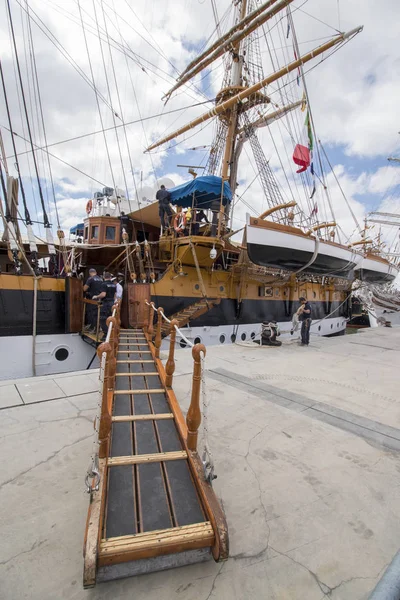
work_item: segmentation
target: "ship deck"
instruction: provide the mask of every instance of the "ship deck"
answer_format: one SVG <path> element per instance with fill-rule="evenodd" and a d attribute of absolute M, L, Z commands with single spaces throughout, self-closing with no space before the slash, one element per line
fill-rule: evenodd
<path fill-rule="evenodd" d="M 293 340 L 278 348 L 260 348 L 244 344 L 207 348 L 206 369 L 207 394 L 209 401 L 209 435 L 218 477 L 213 486 L 226 511 L 230 535 L 230 559 L 222 564 L 210 562 L 98 585 L 94 590 L 82 590 L 82 547 L 88 499 L 84 491 L 84 479 L 92 447 L 94 414 L 98 399 L 97 371 L 0 382 L 0 436 L 3 461 L 0 473 L 1 531 L 0 566 L 0 598 L 97 600 L 135 596 L 136 600 L 207 599 L 277 598 L 319 600 L 328 596 L 333 600 L 364 599 L 374 587 L 400 546 L 400 510 L 398 476 L 400 469 L 400 406 L 399 389 L 400 328 L 366 330 L 340 338 L 312 338 L 310 347 L 301 347 Z M 192 357 L 188 349 L 177 352 L 174 390 L 184 410 L 189 406 Z"/>

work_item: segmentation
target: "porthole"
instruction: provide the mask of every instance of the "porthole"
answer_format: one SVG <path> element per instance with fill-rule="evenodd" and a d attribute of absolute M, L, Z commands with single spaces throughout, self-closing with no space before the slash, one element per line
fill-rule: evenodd
<path fill-rule="evenodd" d="M 333 324 L 331 324 L 331 329 L 333 329 Z"/>
<path fill-rule="evenodd" d="M 313 291 L 313 297 L 316 298 L 316 293 L 317 292 Z"/>
<path fill-rule="evenodd" d="M 339 327 L 339 323 L 337 323 L 337 327 Z"/>
<path fill-rule="evenodd" d="M 220 292 L 224 292 L 224 286 L 220 286 L 219 289 Z"/>
<path fill-rule="evenodd" d="M 67 348 L 60 348 L 55 352 L 55 356 L 56 360 L 60 361 L 64 361 L 68 358 L 69 354 L 69 352 Z"/>
<path fill-rule="evenodd" d="M 319 332 L 321 330 L 321 326 L 319 324 L 318 329 Z"/>
<path fill-rule="evenodd" d="M 230 338 L 232 343 L 234 343 L 236 340 L 236 335 L 234 334 L 232 334 Z"/>
<path fill-rule="evenodd" d="M 187 344 L 187 342 L 183 339 L 181 339 L 180 342 L 180 347 L 182 348 L 186 348 Z"/>
<path fill-rule="evenodd" d="M 254 340 L 256 336 L 255 332 L 251 332 L 250 336 L 252 340 Z"/>
<path fill-rule="evenodd" d="M 195 284 L 194 288 L 195 286 L 195 290 L 199 290 L 200 289 L 200 285 L 199 284 Z"/>
<path fill-rule="evenodd" d="M 246 340 L 246 333 L 242 333 L 241 336 L 241 340 L 244 341 Z"/>
<path fill-rule="evenodd" d="M 194 340 L 194 344 L 199 344 L 201 343 L 201 339 L 200 337 L 196 337 Z"/>
<path fill-rule="evenodd" d="M 220 334 L 219 341 L 222 345 L 223 344 L 225 343 L 225 339 L 226 341 L 225 335 L 222 334 L 221 336 Z"/>

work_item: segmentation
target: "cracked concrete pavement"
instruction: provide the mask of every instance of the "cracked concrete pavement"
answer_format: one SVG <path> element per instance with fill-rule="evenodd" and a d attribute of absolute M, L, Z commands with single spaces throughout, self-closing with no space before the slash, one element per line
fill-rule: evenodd
<path fill-rule="evenodd" d="M 92 390 L 96 374 L 80 374 L 74 385 L 72 373 L 62 384 L 60 397 L 36 402 L 27 387 L 30 404 L 15 404 L 15 394 L 9 395 L 14 407 L 0 409 L 0 448 L 3 459 L 0 474 L 1 531 L 0 560 L 0 600 L 87 600 L 134 598 L 140 600 L 177 599 L 193 600 L 302 599 L 365 600 L 400 546 L 400 453 L 375 444 L 356 434 L 273 402 L 273 386 L 396 428 L 400 425 L 399 375 L 400 329 L 378 329 L 343 338 L 314 339 L 308 349 L 290 343 L 278 349 L 235 346 L 207 348 L 206 369 L 219 370 L 270 384 L 269 393 L 240 390 L 233 379 L 217 380 L 209 372 L 206 377 L 209 406 L 209 439 L 219 477 L 213 485 L 223 504 L 229 524 L 231 557 L 225 564 L 204 563 L 170 571 L 98 585 L 94 590 L 82 590 L 82 546 L 88 499 L 83 486 L 92 448 L 93 418 L 97 400 L 96 392 Z M 178 351 L 174 388 L 185 411 L 190 399 L 191 351 Z"/>

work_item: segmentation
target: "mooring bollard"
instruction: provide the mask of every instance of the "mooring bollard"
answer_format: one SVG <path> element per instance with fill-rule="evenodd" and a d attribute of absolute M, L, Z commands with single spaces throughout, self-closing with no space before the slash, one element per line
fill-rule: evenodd
<path fill-rule="evenodd" d="M 191 401 L 186 420 L 188 430 L 187 439 L 187 443 L 189 450 L 195 451 L 197 448 L 198 430 L 201 422 L 200 399 L 201 381 L 201 352 L 206 356 L 206 347 L 202 344 L 196 344 L 192 350 L 192 354 L 194 362 L 192 384 L 192 388 Z"/>
<path fill-rule="evenodd" d="M 178 321 L 174 319 L 170 324 L 170 343 L 168 360 L 167 360 L 165 368 L 166 374 L 166 387 L 172 388 L 173 374 L 175 370 L 175 365 L 174 356 L 176 336 L 176 331 L 175 326 L 178 326 Z"/>

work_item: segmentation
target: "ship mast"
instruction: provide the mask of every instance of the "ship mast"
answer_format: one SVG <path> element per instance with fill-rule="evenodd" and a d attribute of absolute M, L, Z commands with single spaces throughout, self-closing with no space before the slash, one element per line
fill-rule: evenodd
<path fill-rule="evenodd" d="M 232 182 L 229 177 L 230 173 L 230 167 L 233 156 L 236 137 L 238 129 L 238 104 L 235 104 L 232 108 L 228 109 L 224 116 L 227 120 L 228 126 L 227 134 L 225 144 L 225 148 L 222 165 L 222 178 L 224 181 L 228 180 L 232 191 L 236 189 L 236 181 Z M 233 59 L 231 71 L 231 85 L 224 90 L 224 95 L 228 97 L 237 91 L 238 88 L 242 88 L 242 73 L 244 58 L 240 53 L 241 40 L 238 40 L 232 47 L 232 53 Z M 240 20 L 244 19 L 247 7 L 247 0 L 242 0 L 240 10 Z"/>
<path fill-rule="evenodd" d="M 168 99 L 175 90 L 206 68 L 218 58 L 229 52 L 232 59 L 230 73 L 226 72 L 225 84 L 215 98 L 215 107 L 174 132 L 149 146 L 144 152 L 148 152 L 207 121 L 217 116 L 220 120 L 215 143 L 212 147 L 209 160 L 211 173 L 215 171 L 222 156 L 221 174 L 223 182 L 228 181 L 234 194 L 237 186 L 237 163 L 240 153 L 236 151 L 239 137 L 253 141 L 255 127 L 262 126 L 263 117 L 252 123 L 246 113 L 255 106 L 269 103 L 270 99 L 264 91 L 267 86 L 338 44 L 342 43 L 362 31 L 362 26 L 347 33 L 341 33 L 325 43 L 285 66 L 266 78 L 260 70 L 255 81 L 250 82 L 243 74 L 243 68 L 245 61 L 245 40 L 254 31 L 290 4 L 294 0 L 270 0 L 255 8 L 252 0 L 236 0 L 236 24 L 224 35 L 198 57 L 186 68 L 172 88 L 166 95 Z M 220 213 L 218 227 L 218 236 L 220 235 L 224 220 L 226 225 L 230 204 L 225 205 L 225 216 L 222 204 L 223 198 L 221 193 Z M 282 108 L 283 115 L 297 105 Z M 262 162 L 266 162 L 262 149 L 259 157 Z M 276 119 L 281 116 L 279 112 L 273 114 Z"/>
<path fill-rule="evenodd" d="M 262 89 L 315 58 L 336 45 L 345 41 L 362 31 L 363 27 L 358 27 L 348 32 L 339 34 L 331 40 L 321 45 L 305 55 L 295 60 L 271 75 L 262 79 L 261 81 L 236 93 L 228 99 L 220 102 L 212 109 L 183 126 L 177 130 L 150 145 L 144 152 L 148 152 L 205 122 L 214 117 L 225 113 L 235 105 L 246 102 L 246 107 L 254 106 L 257 102 L 257 94 Z M 263 96 L 265 102 L 267 97 Z M 258 103 L 260 102 L 258 97 Z"/>

